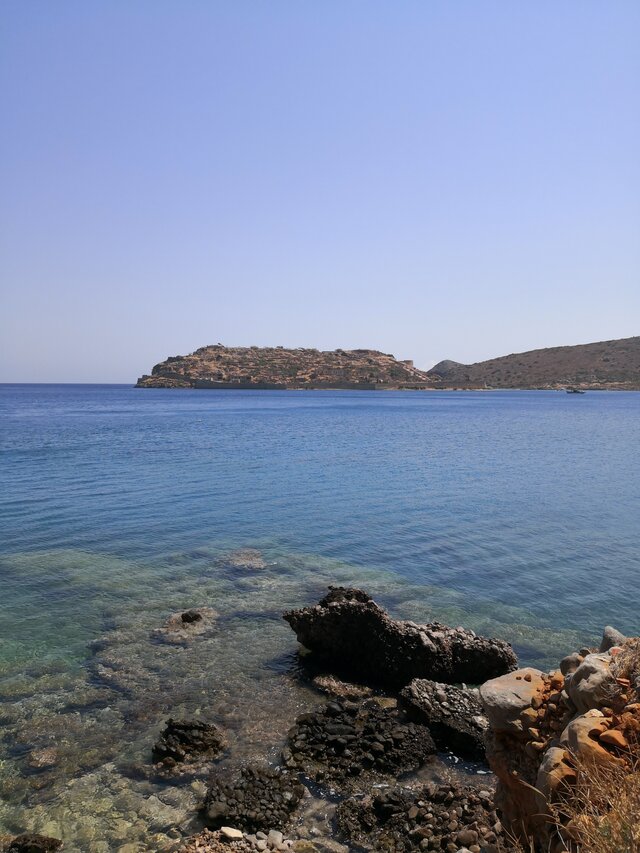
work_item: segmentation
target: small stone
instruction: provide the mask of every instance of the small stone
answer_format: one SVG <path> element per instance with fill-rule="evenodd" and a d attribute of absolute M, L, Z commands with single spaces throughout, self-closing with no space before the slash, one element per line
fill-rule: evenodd
<path fill-rule="evenodd" d="M 243 832 L 237 828 L 223 826 L 220 830 L 222 836 L 229 840 L 239 840 L 243 838 Z"/>
<path fill-rule="evenodd" d="M 270 830 L 268 834 L 267 841 L 270 846 L 276 848 L 280 846 L 283 842 L 283 833 L 279 831 L 275 830 Z"/>

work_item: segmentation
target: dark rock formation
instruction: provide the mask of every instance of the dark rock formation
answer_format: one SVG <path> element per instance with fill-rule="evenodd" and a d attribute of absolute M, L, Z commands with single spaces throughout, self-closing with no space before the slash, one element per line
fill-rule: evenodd
<path fill-rule="evenodd" d="M 221 777 L 213 775 L 210 782 L 203 809 L 204 820 L 210 828 L 219 828 L 226 825 L 236 827 L 248 832 L 282 830 L 287 824 L 292 813 L 305 793 L 305 788 L 294 775 L 284 770 L 261 767 L 245 767 L 241 769 L 240 777 L 232 781 L 224 781 Z"/>
<path fill-rule="evenodd" d="M 363 702 L 334 701 L 317 711 L 300 716 L 289 733 L 288 747 L 283 751 L 283 762 L 286 767 L 301 771 L 318 782 L 329 781 L 341 787 L 351 788 L 354 779 L 361 789 L 364 784 L 362 776 L 392 776 L 418 769 L 436 750 L 427 727 L 406 721 L 396 707 L 382 707 L 376 699 L 370 699 Z"/>
<path fill-rule="evenodd" d="M 61 840 L 56 839 L 46 836 L 30 834 L 23 834 L 14 838 L 5 849 L 6 853 L 52 853 L 62 848 L 63 844 Z"/>
<path fill-rule="evenodd" d="M 360 798 L 349 798 L 339 805 L 337 811 L 337 822 L 340 832 L 352 843 L 365 845 L 377 851 L 446 850 L 474 849 L 486 853 L 506 853 L 515 850 L 505 838 L 489 791 L 451 785 L 434 786 L 428 785 L 418 789 L 393 788 Z"/>
<path fill-rule="evenodd" d="M 397 689 L 406 685 L 415 678 L 426 678 L 449 683 L 479 683 L 515 669 L 517 659 L 510 645 L 504 641 L 479 637 L 464 628 L 452 628 L 436 623 L 421 625 L 412 622 L 394 620 L 362 590 L 331 587 L 329 594 L 313 607 L 285 612 L 284 618 L 294 630 L 299 642 L 335 671 L 342 671 L 356 679 Z"/>
<path fill-rule="evenodd" d="M 180 720 L 168 719 L 165 729 L 153 748 L 153 756 L 155 761 L 170 765 L 180 762 L 191 762 L 206 758 L 214 758 L 218 756 L 224 747 L 224 741 L 219 731 L 215 725 L 193 720 Z"/>
<path fill-rule="evenodd" d="M 488 726 L 488 722 L 481 706 L 477 691 L 465 689 L 424 679 L 416 679 L 400 692 L 400 701 L 410 719 L 417 721 L 428 726 L 436 744 L 440 749 L 449 750 L 459 756 L 473 760 L 484 760 L 485 756 L 484 736 Z"/>

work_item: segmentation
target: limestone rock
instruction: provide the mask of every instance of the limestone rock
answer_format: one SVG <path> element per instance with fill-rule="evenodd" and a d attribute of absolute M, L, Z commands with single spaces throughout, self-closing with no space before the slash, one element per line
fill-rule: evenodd
<path fill-rule="evenodd" d="M 480 687 L 480 699 L 490 725 L 494 731 L 507 733 L 518 736 L 526 736 L 527 713 L 534 710 L 533 706 L 545 690 L 545 680 L 542 672 L 533 668 L 524 668 L 490 680 Z"/>
<path fill-rule="evenodd" d="M 603 637 L 599 648 L 599 652 L 605 652 L 616 646 L 621 646 L 625 643 L 627 638 L 617 630 L 611 626 L 606 626 L 603 633 Z"/>
<path fill-rule="evenodd" d="M 562 733 L 560 739 L 561 745 L 565 745 L 570 752 L 584 762 L 592 762 L 604 764 L 617 761 L 599 742 L 599 738 L 609 728 L 609 722 L 598 709 L 593 709 L 573 719 Z"/>
<path fill-rule="evenodd" d="M 403 687 L 415 678 L 427 678 L 449 683 L 478 683 L 512 670 L 516 664 L 516 657 L 510 645 L 504 641 L 479 637 L 463 628 L 450 628 L 438 623 L 419 625 L 413 622 L 394 620 L 363 591 L 331 586 L 329 593 L 314 607 L 285 612 L 284 618 L 295 631 L 298 641 L 313 653 L 316 659 L 331 665 L 333 671 L 342 672 L 370 684 L 381 684 L 396 688 Z"/>
<path fill-rule="evenodd" d="M 563 747 L 552 747 L 546 751 L 538 771 L 536 787 L 546 802 L 554 799 L 555 794 L 563 784 L 569 785 L 576 781 L 576 773 L 570 762 L 570 756 Z M 541 807 L 545 808 L 544 802 Z"/>
<path fill-rule="evenodd" d="M 579 713 L 584 713 L 589 710 L 610 703 L 612 694 L 616 692 L 616 684 L 615 679 L 610 669 L 611 658 L 608 652 L 594 653 L 587 655 L 575 671 L 566 677 L 565 688 Z"/>

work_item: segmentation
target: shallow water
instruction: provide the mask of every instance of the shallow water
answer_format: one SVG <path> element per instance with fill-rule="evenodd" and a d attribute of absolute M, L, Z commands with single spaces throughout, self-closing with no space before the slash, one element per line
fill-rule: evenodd
<path fill-rule="evenodd" d="M 280 611 L 317 600 L 329 583 L 360 584 L 396 615 L 422 621 L 437 619 L 512 640 L 524 662 L 548 667 L 569 649 L 594 642 L 606 622 L 637 634 L 640 498 L 640 394 L 603 392 L 577 397 L 555 392 L 436 393 L 230 392 L 139 390 L 121 386 L 1 386 L 0 407 L 3 488 L 0 503 L 0 724 L 0 832 L 30 828 L 65 837 L 68 850 L 109 851 L 147 836 L 150 822 L 158 839 L 141 842 L 140 850 L 159 848 L 172 824 L 182 822 L 198 801 L 202 782 L 195 778 L 175 787 L 145 777 L 151 745 L 167 715 L 195 714 L 221 724 L 229 734 L 228 764 L 265 754 L 273 758 L 294 715 L 318 699 L 298 677 L 293 636 Z M 184 649 L 159 643 L 150 636 L 174 610 L 208 604 L 220 613 L 214 631 Z M 258 570 L 232 555 L 238 548 L 258 548 L 266 565 Z M 51 767 L 30 766 L 51 746 L 57 751 Z"/>

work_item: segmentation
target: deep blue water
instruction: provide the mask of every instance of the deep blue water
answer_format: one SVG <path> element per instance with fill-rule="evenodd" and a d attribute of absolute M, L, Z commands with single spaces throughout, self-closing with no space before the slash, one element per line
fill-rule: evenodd
<path fill-rule="evenodd" d="M 640 502 L 640 393 L 595 392 L 579 397 L 556 392 L 417 393 L 344 392 L 182 392 L 113 386 L 3 386 L 0 395 L 3 487 L 0 505 L 0 532 L 3 554 L 70 548 L 135 559 L 191 549 L 220 540 L 241 545 L 264 539 L 279 547 L 349 562 L 357 579 L 358 567 L 381 569 L 414 583 L 434 585 L 466 594 L 469 609 L 477 599 L 536 610 L 543 624 L 597 628 L 608 620 L 629 631 L 637 627 Z"/>
<path fill-rule="evenodd" d="M 244 684 L 234 673 L 248 673 L 268 693 L 284 672 L 293 641 L 278 612 L 315 599 L 330 581 L 363 585 L 396 614 L 420 620 L 438 618 L 511 639 L 526 663 L 548 664 L 577 644 L 595 641 L 605 623 L 637 634 L 640 596 L 640 393 L 594 392 L 579 397 L 559 392 L 239 392 L 144 390 L 123 386 L 0 386 L 1 497 L 0 508 L 0 701 L 13 702 L 14 735 L 22 744 L 42 743 L 72 692 L 95 686 L 95 674 L 88 675 L 90 640 L 115 627 L 160 624 L 170 610 L 205 603 L 228 615 L 229 625 L 209 648 L 213 685 L 225 673 L 225 699 L 241 709 Z M 149 672 L 176 681 L 174 658 L 160 658 L 139 639 L 129 644 L 141 695 L 150 689 Z M 6 761 L 15 761 L 15 789 L 4 796 L 10 804 L 0 822 L 14 826 L 21 807 L 36 815 L 30 790 L 22 784 L 21 756 L 8 750 Z M 221 555 L 245 547 L 260 549 L 268 569 L 253 574 L 230 568 Z M 203 656 L 190 672 L 184 658 L 186 709 L 196 700 L 186 683 L 202 685 Z M 113 731 L 121 732 L 132 710 L 112 701 Z M 64 803 L 64 825 L 73 826 L 72 817 L 87 809 L 83 799 Z M 70 746 L 65 778 L 83 774 Z M 31 701 L 49 728 L 33 731 Z M 95 784 L 103 793 L 112 776 Z"/>

